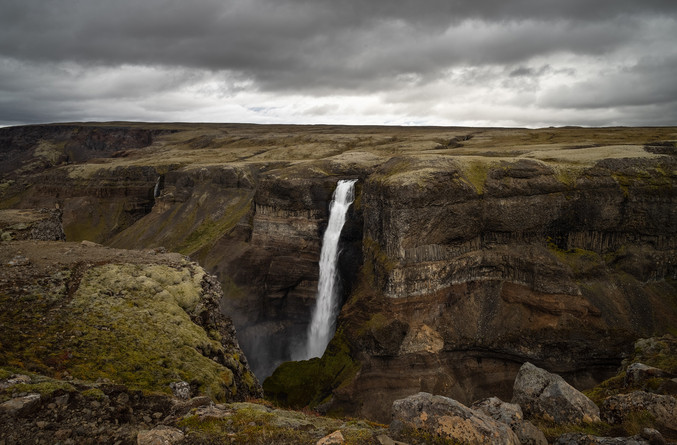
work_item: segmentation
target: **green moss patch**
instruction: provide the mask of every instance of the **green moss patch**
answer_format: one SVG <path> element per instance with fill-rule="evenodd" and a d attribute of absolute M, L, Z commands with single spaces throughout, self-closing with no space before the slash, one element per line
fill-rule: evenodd
<path fill-rule="evenodd" d="M 552 242 L 548 242 L 548 248 L 557 258 L 561 262 L 567 265 L 574 275 L 584 275 L 598 272 L 599 268 L 604 267 L 604 261 L 600 255 L 595 252 L 583 249 L 577 248 L 566 250 L 560 249 Z"/>
<path fill-rule="evenodd" d="M 108 378 L 142 389 L 169 392 L 169 383 L 178 380 L 199 382 L 201 391 L 217 399 L 227 399 L 233 389 L 233 372 L 211 359 L 223 350 L 220 342 L 191 321 L 190 314 L 200 301 L 202 273 L 195 274 L 188 268 L 175 269 L 167 266 L 105 265 L 88 271 L 70 305 L 73 328 L 81 333 L 74 342 L 69 367 L 73 375 L 86 379 Z"/>
<path fill-rule="evenodd" d="M 379 444 L 376 436 L 385 432 L 384 426 L 363 421 L 354 421 L 322 417 L 308 413 L 270 408 L 256 403 L 238 403 L 225 406 L 225 416 L 221 418 L 209 417 L 201 417 L 197 414 L 186 417 L 179 422 L 178 426 L 186 432 L 186 442 L 191 443 L 236 443 L 259 444 L 314 444 L 321 438 L 335 431 L 340 430 L 347 445 L 370 444 Z"/>
<path fill-rule="evenodd" d="M 225 351 L 217 330 L 206 331 L 190 319 L 202 311 L 202 282 L 205 272 L 187 262 L 183 265 L 108 264 L 84 270 L 77 286 L 71 272 L 65 272 L 37 284 L 21 296 L 0 294 L 0 306 L 3 325 L 14 329 L 2 329 L 3 343 L 11 347 L 3 347 L 0 364 L 58 377 L 66 373 L 83 380 L 107 379 L 146 391 L 170 393 L 169 383 L 181 380 L 189 382 L 201 392 L 217 400 L 230 400 L 238 393 L 232 370 L 220 363 L 238 362 Z"/>
<path fill-rule="evenodd" d="M 282 363 L 272 375 L 264 381 L 263 386 L 266 398 L 287 407 L 297 408 L 308 407 L 313 408 L 327 400 L 331 396 L 332 391 L 350 382 L 361 366 L 352 358 L 350 348 L 339 330 L 333 338 L 322 357 L 303 361 Z"/>
<path fill-rule="evenodd" d="M 177 248 L 177 251 L 188 255 L 195 252 L 204 246 L 212 244 L 220 237 L 230 232 L 241 219 L 249 212 L 252 202 L 251 196 L 243 195 L 227 209 L 223 216 L 215 220 L 210 217 L 205 218 L 186 238 Z"/>

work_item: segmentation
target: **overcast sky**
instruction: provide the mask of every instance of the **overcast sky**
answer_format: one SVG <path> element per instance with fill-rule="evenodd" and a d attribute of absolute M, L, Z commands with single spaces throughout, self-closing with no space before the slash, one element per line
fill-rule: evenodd
<path fill-rule="evenodd" d="M 219 0 L 0 0 L 0 125 L 65 121 L 120 120 L 283 123 L 521 126 L 580 125 L 677 125 L 677 0 L 641 0 Z"/>

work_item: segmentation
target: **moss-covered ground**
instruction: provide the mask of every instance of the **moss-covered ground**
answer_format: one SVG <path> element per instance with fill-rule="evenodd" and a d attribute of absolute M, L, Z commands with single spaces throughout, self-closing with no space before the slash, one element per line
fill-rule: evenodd
<path fill-rule="evenodd" d="M 264 381 L 263 386 L 267 398 L 283 406 L 295 408 L 309 407 L 313 408 L 327 401 L 332 396 L 332 391 L 351 381 L 361 366 L 353 358 L 348 344 L 339 330 L 328 346 L 322 357 L 303 361 L 282 363 L 273 374 Z"/>
<path fill-rule="evenodd" d="M 359 445 L 364 444 L 378 444 L 377 436 L 386 433 L 385 426 L 366 421 L 325 417 L 308 412 L 275 409 L 269 405 L 258 403 L 237 403 L 223 406 L 227 415 L 222 417 L 189 415 L 177 424 L 186 432 L 186 444 L 220 444 L 224 443 L 243 444 L 315 444 L 319 439 L 336 431 L 340 431 L 345 440 L 345 444 Z"/>
<path fill-rule="evenodd" d="M 232 370 L 220 363 L 238 362 L 238 357 L 230 357 L 222 344 L 219 332 L 212 330 L 208 332 L 191 320 L 202 310 L 202 281 L 205 271 L 186 261 L 181 264 L 107 264 L 87 266 L 82 264 L 24 282 L 16 281 L 14 287 L 4 287 L 0 292 L 0 365 L 59 378 L 70 376 L 91 381 L 106 379 L 145 391 L 171 393 L 169 383 L 181 380 L 189 382 L 198 392 L 219 400 L 231 400 L 238 395 Z M 256 384 L 250 376 L 250 385 Z"/>

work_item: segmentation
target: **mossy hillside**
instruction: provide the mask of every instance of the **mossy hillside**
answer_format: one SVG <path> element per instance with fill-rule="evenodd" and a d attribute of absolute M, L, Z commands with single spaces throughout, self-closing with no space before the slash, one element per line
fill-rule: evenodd
<path fill-rule="evenodd" d="M 86 240 L 96 242 L 102 242 L 110 232 L 110 224 L 118 220 L 122 213 L 123 202 L 119 202 L 108 206 L 96 204 L 89 207 L 87 213 L 80 213 L 76 220 L 69 224 L 64 224 L 64 232 L 68 241 L 79 241 Z"/>
<path fill-rule="evenodd" d="M 6 287 L 0 291 L 0 366 L 9 366 L 16 369 L 38 372 L 50 375 L 58 371 L 54 365 L 60 361 L 64 352 L 62 348 L 67 335 L 66 322 L 68 310 L 64 307 L 68 300 L 68 284 L 74 280 L 74 271 L 67 268 L 55 272 L 49 277 L 40 278 L 27 283 L 17 282 L 20 292 L 14 292 Z"/>
<path fill-rule="evenodd" d="M 186 267 L 179 269 L 156 265 L 110 265 L 90 269 L 85 275 L 70 305 L 72 329 L 81 333 L 73 343 L 74 348 L 68 366 L 74 376 L 85 379 L 107 378 L 128 384 L 132 388 L 169 392 L 169 383 L 178 380 L 197 383 L 201 392 L 219 400 L 225 400 L 236 394 L 232 371 L 211 359 L 224 351 L 215 332 L 210 334 L 192 322 L 190 316 L 200 302 L 202 273 Z"/>
<path fill-rule="evenodd" d="M 494 165 L 495 167 L 497 161 L 478 158 L 469 157 L 465 158 L 459 158 L 459 163 L 463 172 L 463 177 L 469 184 L 473 186 L 479 195 L 484 194 L 484 187 L 488 177 L 489 171 Z"/>
<path fill-rule="evenodd" d="M 220 216 L 215 219 L 209 216 L 200 222 L 198 226 L 190 230 L 189 234 L 182 243 L 177 246 L 179 252 L 186 254 L 191 254 L 206 246 L 210 246 L 219 238 L 230 233 L 241 219 L 251 210 L 253 197 L 251 193 L 247 192 L 241 192 L 237 198 L 232 200 Z"/>
<path fill-rule="evenodd" d="M 350 348 L 341 332 L 337 331 L 322 357 L 303 361 L 282 363 L 273 374 L 264 381 L 263 386 L 266 398 L 287 407 L 298 408 L 308 407 L 313 408 L 327 401 L 335 390 L 350 382 L 360 369 L 360 364 L 353 359 Z"/>
<path fill-rule="evenodd" d="M 3 347 L 0 353 L 0 365 L 37 372 L 58 378 L 67 374 L 82 380 L 109 379 L 114 382 L 125 384 L 134 389 L 170 393 L 169 383 L 180 380 L 188 381 L 200 392 L 218 400 L 231 400 L 237 396 L 237 384 L 234 380 L 234 371 L 242 374 L 238 357 L 232 357 L 222 344 L 220 332 L 212 329 L 208 332 L 193 322 L 204 309 L 203 292 L 204 271 L 188 262 L 179 265 L 141 264 L 109 264 L 88 268 L 67 269 L 24 288 L 25 292 L 18 295 L 0 294 L 0 315 Z M 245 372 L 240 386 L 255 388 L 257 382 Z"/>
<path fill-rule="evenodd" d="M 201 250 L 208 250 L 221 238 L 231 233 L 237 225 L 251 211 L 253 191 L 248 189 L 218 189 L 209 185 L 205 185 L 194 191 L 192 195 L 184 202 L 168 202 L 169 206 L 162 212 L 152 212 L 142 218 L 112 239 L 109 244 L 116 247 L 136 248 L 140 245 L 147 247 L 162 247 L 188 255 L 196 255 Z"/>

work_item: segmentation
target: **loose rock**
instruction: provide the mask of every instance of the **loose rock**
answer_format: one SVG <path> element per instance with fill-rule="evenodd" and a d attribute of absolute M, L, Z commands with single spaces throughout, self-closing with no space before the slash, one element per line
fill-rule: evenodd
<path fill-rule="evenodd" d="M 472 404 L 472 409 L 480 411 L 498 421 L 507 424 L 517 435 L 523 445 L 547 445 L 547 440 L 544 434 L 535 426 L 531 422 L 524 420 L 523 412 L 519 405 L 505 402 L 496 397 L 492 397 Z"/>
<path fill-rule="evenodd" d="M 647 412 L 655 418 L 656 425 L 659 430 L 663 430 L 677 432 L 677 398 L 669 395 L 662 395 L 649 393 L 642 391 L 637 391 L 627 394 L 621 394 L 609 397 L 603 402 L 602 410 L 605 421 L 614 424 L 622 423 L 627 417 L 633 413 L 643 411 Z"/>
<path fill-rule="evenodd" d="M 174 393 L 175 397 L 186 400 L 190 399 L 191 392 L 190 388 L 190 384 L 184 381 L 180 381 L 176 382 L 173 382 L 169 384 L 170 387 Z"/>
<path fill-rule="evenodd" d="M 137 445 L 170 445 L 178 443 L 184 439 L 184 435 L 182 431 L 176 428 L 160 425 L 150 430 L 140 431 L 137 436 Z"/>
<path fill-rule="evenodd" d="M 625 382 L 626 386 L 637 386 L 641 385 L 651 378 L 670 378 L 672 375 L 661 369 L 654 367 L 648 366 L 642 363 L 634 363 L 629 365 L 626 371 L 626 375 Z"/>
<path fill-rule="evenodd" d="M 320 439 L 316 443 L 316 445 L 335 445 L 344 443 L 345 440 L 341 432 L 338 430 Z"/>
<path fill-rule="evenodd" d="M 478 443 L 515 445 L 520 443 L 519 437 L 505 424 L 496 421 L 482 412 L 475 411 L 452 399 L 422 392 L 394 402 L 392 407 L 393 419 L 390 430 L 397 436 L 409 429 L 421 430 L 433 435 L 465 443 Z"/>
<path fill-rule="evenodd" d="M 599 409 L 590 399 L 567 383 L 560 376 L 550 373 L 527 362 L 520 369 L 514 383 L 512 403 L 516 403 L 520 405 L 527 416 L 539 416 L 560 423 L 575 423 L 599 421 Z"/>
<path fill-rule="evenodd" d="M 41 396 L 38 394 L 33 393 L 25 396 L 14 398 L 5 402 L 0 405 L 0 410 L 12 416 L 19 417 L 26 416 L 30 414 L 39 407 Z"/>

